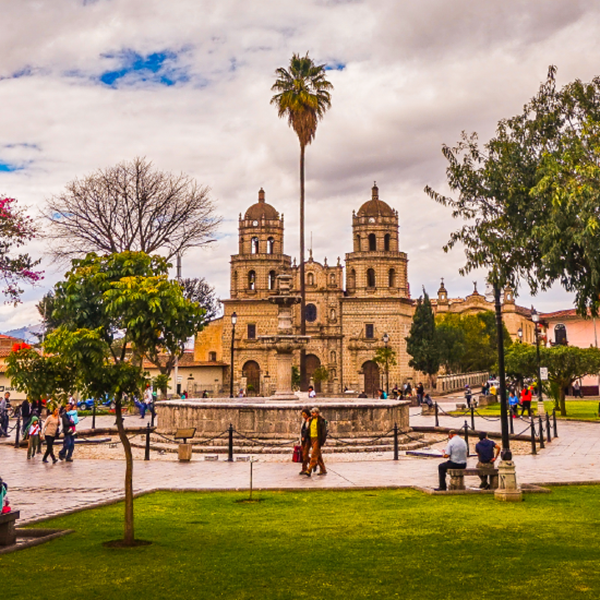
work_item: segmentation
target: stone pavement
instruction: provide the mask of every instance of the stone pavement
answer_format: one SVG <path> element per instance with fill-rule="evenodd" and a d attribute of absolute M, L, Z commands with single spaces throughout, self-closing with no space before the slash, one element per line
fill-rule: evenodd
<path fill-rule="evenodd" d="M 21 510 L 24 523 L 93 506 L 98 503 L 120 499 L 123 493 L 124 461 L 98 459 L 76 460 L 72 463 L 44 464 L 38 458 L 28 461 L 24 450 L 0 444 L 0 476 L 7 482 L 12 506 Z M 254 489 L 307 489 L 389 487 L 415 486 L 437 487 L 437 459 L 401 456 L 399 461 L 393 461 L 390 453 L 386 453 L 378 460 L 336 460 L 336 455 L 326 455 L 329 474 L 325 477 L 300 478 L 298 464 L 259 460 L 253 464 Z M 518 480 L 522 483 L 552 483 L 600 481 L 600 424 L 559 421 L 557 438 L 536 456 L 515 456 Z M 134 469 L 134 490 L 140 492 L 161 489 L 196 490 L 239 490 L 249 488 L 249 462 L 227 462 L 222 455 L 217 462 L 205 461 L 202 456 L 194 455 L 192 463 L 135 460 Z M 419 409 L 411 408 L 411 425 L 433 425 L 434 418 L 420 416 Z M 476 428 L 499 432 L 499 421 L 486 421 L 477 417 Z M 465 421 L 444 416 L 440 418 L 440 426 L 458 427 Z M 141 419 L 131 417 L 128 424 L 136 425 Z M 471 457 L 468 465 L 475 465 L 477 457 Z"/>

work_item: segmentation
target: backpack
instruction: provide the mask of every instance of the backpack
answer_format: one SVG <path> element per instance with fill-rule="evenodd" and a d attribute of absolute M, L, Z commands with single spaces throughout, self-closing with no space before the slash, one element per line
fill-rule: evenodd
<path fill-rule="evenodd" d="M 328 434 L 328 424 L 329 424 L 327 420 L 323 418 L 323 438 L 321 444 L 322 445 L 326 442 Z"/>

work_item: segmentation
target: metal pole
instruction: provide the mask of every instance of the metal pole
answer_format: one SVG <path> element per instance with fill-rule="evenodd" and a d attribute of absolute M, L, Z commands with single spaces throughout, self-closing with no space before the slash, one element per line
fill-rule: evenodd
<path fill-rule="evenodd" d="M 253 483 L 253 463 L 252 458 L 251 456 L 250 465 L 250 493 L 249 497 L 250 501 L 252 499 Z"/>
<path fill-rule="evenodd" d="M 146 431 L 145 450 L 145 454 L 144 458 L 145 462 L 150 460 L 150 432 L 151 430 L 150 425 L 148 422 Z"/>
<path fill-rule="evenodd" d="M 501 411 L 502 452 L 501 456 L 503 460 L 512 460 L 512 455 L 510 448 L 508 425 L 508 416 L 506 392 L 505 367 L 504 358 L 504 331 L 502 317 L 502 311 L 500 298 L 501 292 L 499 284 L 494 281 L 494 297 L 497 337 L 497 343 L 500 391 Z"/>
<path fill-rule="evenodd" d="M 228 455 L 228 460 L 229 462 L 233 462 L 233 434 L 234 430 L 232 425 L 231 423 L 228 430 L 229 434 Z"/>
<path fill-rule="evenodd" d="M 548 413 L 546 413 L 546 425 L 547 437 L 547 441 L 550 442 L 552 441 L 552 436 L 550 422 L 550 418 Z"/>
<path fill-rule="evenodd" d="M 509 422 L 510 434 L 514 434 L 513 418 L 511 417 L 509 420 Z"/>
<path fill-rule="evenodd" d="M 544 411 L 541 376 L 541 364 L 539 342 L 539 335 L 538 324 L 536 321 L 535 324 L 536 349 L 537 361 L 537 369 L 538 379 L 537 383 L 538 403 L 538 415 L 543 415 Z"/>
<path fill-rule="evenodd" d="M 394 425 L 394 456 L 393 460 L 397 461 L 398 459 L 398 427 L 396 422 Z"/>
<path fill-rule="evenodd" d="M 471 427 L 474 431 L 475 430 L 474 411 L 474 407 L 472 406 L 470 407 L 471 417 Z"/>
<path fill-rule="evenodd" d="M 543 422 L 541 416 L 539 416 L 539 432 L 540 444 L 540 448 L 543 449 L 545 448 L 544 437 L 543 426 Z"/>
<path fill-rule="evenodd" d="M 96 429 L 95 428 L 96 410 L 96 399 L 94 398 L 92 410 L 92 430 Z"/>
<path fill-rule="evenodd" d="M 17 417 L 15 440 L 14 447 L 17 448 L 19 447 L 20 438 L 21 422 L 21 418 L 19 414 Z"/>
<path fill-rule="evenodd" d="M 233 398 L 234 370 L 234 351 L 235 329 L 235 323 L 232 326 L 232 335 L 230 353 L 230 398 Z"/>
<path fill-rule="evenodd" d="M 439 427 L 439 418 L 438 407 L 438 403 L 436 402 L 434 403 L 435 411 L 435 426 L 438 427 Z"/>
<path fill-rule="evenodd" d="M 469 441 L 468 425 L 466 419 L 464 422 L 465 437 L 465 441 L 467 446 L 467 457 L 470 456 Z"/>
<path fill-rule="evenodd" d="M 530 417 L 531 427 L 531 438 L 532 454 L 535 455 L 537 454 L 535 436 L 535 425 L 533 417 Z"/>
<path fill-rule="evenodd" d="M 558 437 L 557 429 L 557 425 L 556 412 L 557 411 L 553 410 L 553 418 L 554 436 L 555 438 Z"/>

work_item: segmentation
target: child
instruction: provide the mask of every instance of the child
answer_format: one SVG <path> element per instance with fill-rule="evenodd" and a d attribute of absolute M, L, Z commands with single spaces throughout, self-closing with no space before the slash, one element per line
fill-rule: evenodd
<path fill-rule="evenodd" d="M 29 427 L 29 437 L 28 446 L 27 459 L 34 457 L 36 453 L 40 451 L 40 426 L 38 417 L 34 415 L 31 419 L 31 423 Z"/>

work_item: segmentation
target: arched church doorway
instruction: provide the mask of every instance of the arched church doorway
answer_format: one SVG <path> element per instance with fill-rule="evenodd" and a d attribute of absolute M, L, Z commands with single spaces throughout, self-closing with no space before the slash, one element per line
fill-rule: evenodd
<path fill-rule="evenodd" d="M 380 371 L 378 365 L 373 361 L 368 361 L 363 364 L 362 369 L 364 374 L 365 388 L 364 390 L 368 397 L 375 397 L 380 386 Z"/>
<path fill-rule="evenodd" d="M 306 374 L 308 382 L 312 378 L 315 371 L 321 366 L 321 361 L 316 355 L 310 354 L 306 356 Z M 319 393 L 321 392 L 321 382 L 314 381 L 314 387 L 316 392 Z"/>
<path fill-rule="evenodd" d="M 243 367 L 243 374 L 246 378 L 246 388 L 248 396 L 258 396 L 260 393 L 260 368 L 257 362 L 252 360 L 246 362 Z"/>

